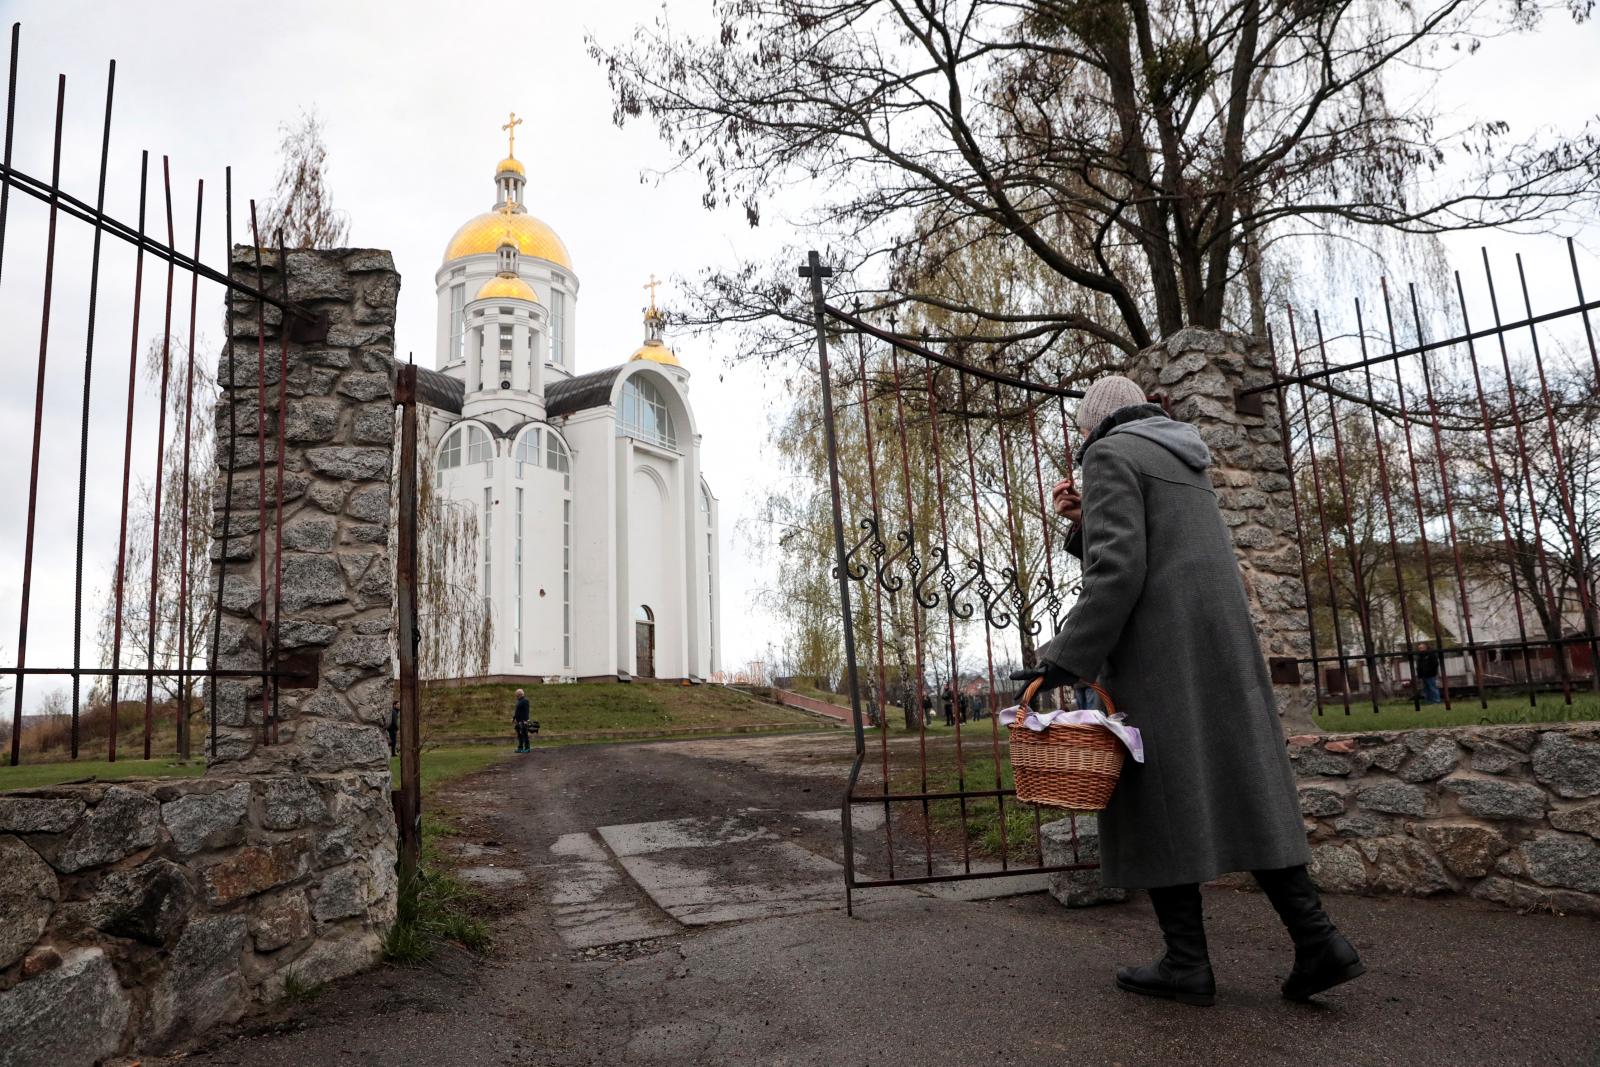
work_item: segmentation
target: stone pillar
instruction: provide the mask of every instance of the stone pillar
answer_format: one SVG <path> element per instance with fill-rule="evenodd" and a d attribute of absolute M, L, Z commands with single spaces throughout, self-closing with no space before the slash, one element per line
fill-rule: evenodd
<path fill-rule="evenodd" d="M 275 449 L 281 312 L 269 306 L 266 318 L 266 597 L 260 597 L 256 444 L 258 353 L 255 303 L 234 294 L 231 374 L 225 354 L 218 379 L 225 384 L 217 409 L 219 469 L 228 464 L 230 407 L 236 435 L 231 500 L 218 499 L 214 533 L 220 540 L 224 507 L 232 508 L 218 665 L 238 670 L 262 665 L 262 618 L 271 644 L 276 576 L 273 519 L 279 474 L 283 477 L 282 580 L 278 652 L 305 671 L 304 683 L 279 686 L 275 740 L 264 741 L 262 725 L 270 690 L 258 681 L 225 681 L 218 685 L 217 749 L 207 774 L 388 771 L 385 727 L 392 694 L 393 573 L 389 554 L 391 478 L 395 446 L 393 328 L 399 279 L 388 252 L 363 250 L 289 251 L 288 290 L 291 300 L 327 319 L 322 326 L 289 322 L 282 464 Z M 233 276 L 273 294 L 283 290 L 275 252 L 262 254 L 263 276 L 256 277 L 254 249 L 237 248 Z"/>
<path fill-rule="evenodd" d="M 1313 690 L 1301 683 L 1291 660 L 1310 655 L 1309 629 L 1289 473 L 1284 453 L 1276 394 L 1260 393 L 1239 403 L 1237 391 L 1273 381 L 1271 355 L 1263 341 L 1230 332 L 1188 328 L 1138 353 L 1128 372 L 1148 393 L 1165 395 L 1176 417 L 1195 425 L 1214 455 L 1211 475 L 1225 519 L 1230 527 L 1259 639 L 1272 670 L 1275 693 L 1287 733 L 1313 732 Z"/>

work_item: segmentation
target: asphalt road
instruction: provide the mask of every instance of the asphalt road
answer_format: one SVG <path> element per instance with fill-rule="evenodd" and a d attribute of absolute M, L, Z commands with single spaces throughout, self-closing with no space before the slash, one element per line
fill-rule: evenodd
<path fill-rule="evenodd" d="M 1146 903 L 1067 911 L 1042 894 L 967 903 L 893 889 L 859 902 L 853 919 L 836 908 L 685 929 L 657 913 L 668 935 L 603 947 L 575 948 L 564 938 L 550 899 L 557 840 L 605 827 L 757 809 L 793 814 L 829 807 L 837 801 L 844 738 L 836 736 L 550 749 L 468 780 L 438 799 L 499 864 L 523 872 L 497 895 L 496 950 L 484 961 L 453 950 L 423 969 L 385 968 L 338 983 L 309 1006 L 243 1026 L 182 1063 L 213 1065 L 425 1064 L 431 1067 L 514 1065 L 849 1065 L 1270 1064 L 1600 1064 L 1600 923 L 1584 918 L 1518 914 L 1464 901 L 1330 897 L 1328 908 L 1363 953 L 1369 974 L 1308 1006 L 1285 1003 L 1276 991 L 1292 957 L 1287 940 L 1265 900 L 1254 893 L 1207 889 L 1208 923 L 1220 994 L 1215 1008 L 1189 1008 L 1120 993 L 1110 983 L 1113 966 L 1154 956 L 1159 939 Z M 795 842 L 827 856 L 829 834 L 796 828 Z M 655 906 L 633 885 L 637 908 Z"/>

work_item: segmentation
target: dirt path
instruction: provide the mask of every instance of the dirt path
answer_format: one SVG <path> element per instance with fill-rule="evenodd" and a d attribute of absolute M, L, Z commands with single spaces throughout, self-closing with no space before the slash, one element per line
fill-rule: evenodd
<path fill-rule="evenodd" d="M 426 969 L 386 968 L 340 983 L 297 1014 L 250 1027 L 183 1062 L 212 1065 L 396 1064 L 458 1065 L 721 1064 L 855 1065 L 1128 1063 L 1589 1064 L 1600 1062 L 1600 924 L 1585 919 L 1518 915 L 1470 903 L 1334 898 L 1329 906 L 1366 955 L 1371 973 L 1316 1007 L 1285 1004 L 1275 994 L 1290 952 L 1270 910 L 1256 894 L 1207 891 L 1212 950 L 1222 990 L 1216 1009 L 1187 1009 L 1117 993 L 1108 980 L 1112 966 L 1154 953 L 1156 935 L 1145 904 L 1068 912 L 1041 894 L 971 903 L 903 890 L 879 892 L 846 918 L 837 879 L 838 829 L 823 816 L 836 805 L 849 738 L 826 735 L 547 750 L 467 779 L 439 798 L 466 826 L 464 864 L 479 871 L 500 908 L 493 956 L 481 961 L 451 952 Z"/>

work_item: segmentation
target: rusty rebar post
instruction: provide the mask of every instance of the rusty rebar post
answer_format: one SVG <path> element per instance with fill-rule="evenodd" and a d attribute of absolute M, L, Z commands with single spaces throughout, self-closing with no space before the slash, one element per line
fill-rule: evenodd
<path fill-rule="evenodd" d="M 78 759 L 80 738 L 80 672 L 82 665 L 82 639 L 83 571 L 86 516 L 88 445 L 96 315 L 103 229 L 97 217 L 94 228 L 90 270 L 80 428 L 80 443 L 74 581 L 74 623 L 73 648 L 71 758 Z M 114 91 L 115 63 L 113 59 L 109 65 L 97 187 L 96 214 L 103 213 L 104 205 Z M 117 720 L 113 708 L 112 721 Z"/>
<path fill-rule="evenodd" d="M 399 368 L 396 381 L 396 400 L 401 412 L 401 444 L 398 475 L 396 626 L 399 675 L 401 778 L 398 809 L 400 885 L 409 886 L 416 875 L 421 845 L 420 806 L 420 714 L 417 666 L 418 630 L 417 579 L 418 575 L 417 456 L 416 368 L 410 364 Z"/>
<path fill-rule="evenodd" d="M 32 568 L 35 543 L 39 461 L 41 448 L 50 318 L 52 302 L 58 211 L 56 199 L 59 189 L 62 134 L 66 79 L 62 74 L 58 79 L 54 132 L 50 206 L 47 237 L 31 456 L 23 571 L 20 602 L 17 674 L 15 687 L 11 761 L 13 766 L 18 763 L 25 675 L 26 655 L 31 600 Z M 10 118 L 9 113 L 6 151 L 9 164 L 10 144 Z M 15 40 L 14 36 L 13 73 L 15 61 Z M 11 99 L 15 100 L 14 83 Z"/>

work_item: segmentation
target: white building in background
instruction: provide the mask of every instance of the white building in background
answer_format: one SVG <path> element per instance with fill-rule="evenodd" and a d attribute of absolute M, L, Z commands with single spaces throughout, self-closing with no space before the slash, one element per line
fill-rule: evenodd
<path fill-rule="evenodd" d="M 479 516 L 478 582 L 493 615 L 492 675 L 535 678 L 708 678 L 720 669 L 718 502 L 699 472 L 701 442 L 689 401 L 689 373 L 663 341 L 652 279 L 642 345 L 621 363 L 582 373 L 577 340 L 578 277 L 562 239 L 524 207 L 525 166 L 510 154 L 494 170 L 494 208 L 467 220 L 450 239 L 437 275 L 437 371 L 418 372 L 438 495 L 467 503 Z"/>

